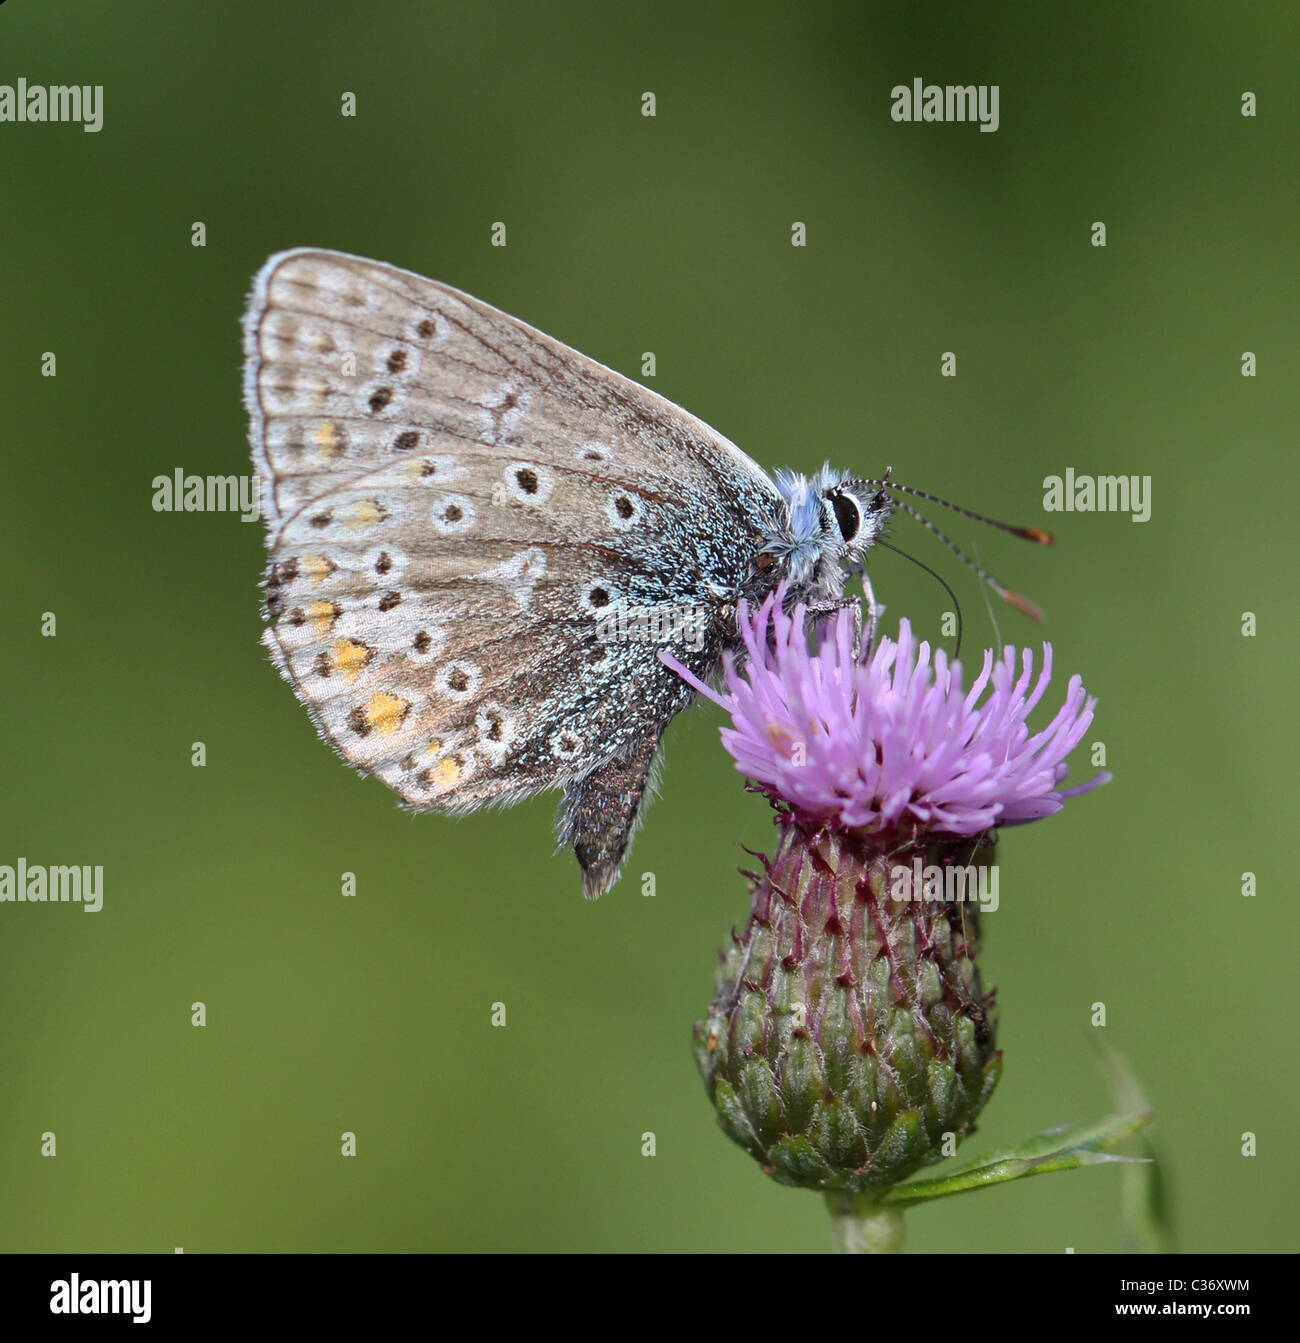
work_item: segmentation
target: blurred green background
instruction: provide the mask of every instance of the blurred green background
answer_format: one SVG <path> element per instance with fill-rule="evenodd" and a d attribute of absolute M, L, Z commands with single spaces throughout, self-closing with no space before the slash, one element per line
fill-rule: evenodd
<path fill-rule="evenodd" d="M 587 905 L 571 856 L 550 857 L 553 799 L 469 819 L 412 818 L 332 756 L 258 647 L 261 524 L 150 509 L 155 474 L 246 472 L 238 320 L 252 273 L 272 250 L 309 243 L 375 256 L 462 287 L 634 377 L 654 350 L 658 390 L 716 426 L 768 467 L 852 464 L 1060 534 L 1048 552 L 957 520 L 951 529 L 1006 581 L 1043 603 L 1062 678 L 1077 669 L 1101 702 L 1088 742 L 1104 741 L 1115 783 L 1001 844 L 1002 908 L 985 921 L 984 979 L 998 987 L 1005 1076 L 965 1154 L 1112 1107 L 1090 1045 L 1092 1003 L 1149 1091 L 1182 1249 L 1296 1249 L 1295 992 L 1280 859 L 1294 823 L 1293 592 L 1297 409 L 1297 19 L 1294 7 L 1179 4 L 697 6 L 163 3 L 12 0 L 0 10 L 0 82 L 103 84 L 105 128 L 0 124 L 1 351 L 6 784 L 0 862 L 103 864 L 105 909 L 0 905 L 1 1249 L 823 1251 L 831 1242 L 820 1198 L 774 1185 L 716 1129 L 688 1044 L 711 993 L 716 950 L 747 911 L 739 845 L 771 846 L 767 805 L 744 793 L 704 706 L 671 729 L 663 785 L 619 888 Z M 1101 1167 L 923 1207 L 908 1218 L 914 1251 L 1107 1251 L 1120 1246 L 1120 1171 Z M 889 89 L 914 79 L 1001 86 L 1001 129 L 891 122 Z M 1042 513 L 1042 477 L 1066 469 L 1152 476 L 1153 517 Z M 894 555 L 872 566 L 880 597 L 933 638 L 948 602 L 938 586 Z M 962 597 L 970 649 L 997 641 L 978 584 L 930 538 L 900 521 L 894 537 L 945 574 Z M 1040 631 L 999 605 L 1001 638 L 1020 643 Z"/>

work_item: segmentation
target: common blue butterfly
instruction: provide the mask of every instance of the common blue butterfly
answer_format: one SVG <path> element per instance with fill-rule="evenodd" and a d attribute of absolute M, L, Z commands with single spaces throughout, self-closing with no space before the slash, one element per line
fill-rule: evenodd
<path fill-rule="evenodd" d="M 547 788 L 563 788 L 560 843 L 574 848 L 589 898 L 612 887 L 637 822 L 663 731 L 693 694 L 657 657 L 663 647 L 705 679 L 734 640 L 737 601 L 758 602 L 781 583 L 815 615 L 833 610 L 897 505 L 889 482 L 833 472 L 768 474 L 723 436 L 658 395 L 475 298 L 390 265 L 331 251 L 297 248 L 271 257 L 258 274 L 244 321 L 244 386 L 254 461 L 263 482 L 269 565 L 265 578 L 266 647 L 323 736 L 359 771 L 380 777 L 414 809 L 454 813 L 513 803 Z"/>

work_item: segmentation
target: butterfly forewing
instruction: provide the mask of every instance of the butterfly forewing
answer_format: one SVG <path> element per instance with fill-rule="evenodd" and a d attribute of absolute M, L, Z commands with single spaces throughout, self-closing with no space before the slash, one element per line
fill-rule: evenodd
<path fill-rule="evenodd" d="M 450 810 L 507 801 L 574 779 L 657 734 L 688 696 L 656 657 L 661 641 L 633 637 L 610 617 L 621 610 L 693 612 L 672 651 L 704 674 L 711 668 L 754 555 L 753 539 L 780 502 L 771 480 L 733 445 L 667 401 L 478 300 L 393 267 L 327 251 L 296 251 L 272 258 L 259 275 L 245 323 L 245 386 L 256 462 L 264 478 L 270 562 L 267 578 L 268 647 L 322 732 L 354 766 L 379 775 L 413 806 Z"/>

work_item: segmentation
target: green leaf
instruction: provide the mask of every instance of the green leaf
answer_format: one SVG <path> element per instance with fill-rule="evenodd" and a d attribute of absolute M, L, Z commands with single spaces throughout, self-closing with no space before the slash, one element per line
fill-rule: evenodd
<path fill-rule="evenodd" d="M 1126 1252 L 1169 1253 L 1175 1249 L 1169 1195 L 1157 1147 L 1148 1134 L 1144 1133 L 1137 1143 L 1139 1154 L 1148 1160 L 1128 1166 L 1122 1176 L 1123 1248 Z M 1128 1062 L 1116 1049 L 1094 1033 L 1093 1042 L 1118 1104 L 1126 1110 L 1148 1109 L 1146 1099 Z"/>
<path fill-rule="evenodd" d="M 883 1206 L 915 1203 L 1006 1182 L 1027 1176 L 1112 1162 L 1143 1162 L 1149 1158 L 1110 1154 L 1103 1151 L 1138 1132 L 1151 1121 L 1154 1112 L 1148 1108 L 1108 1117 L 1090 1125 L 1064 1126 L 1041 1133 L 1007 1147 L 954 1166 L 944 1175 L 908 1181 L 881 1194 L 878 1203 Z"/>

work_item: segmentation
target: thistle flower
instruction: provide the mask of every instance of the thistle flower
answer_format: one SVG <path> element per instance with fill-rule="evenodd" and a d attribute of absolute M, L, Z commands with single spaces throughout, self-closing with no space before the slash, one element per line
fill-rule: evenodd
<path fill-rule="evenodd" d="M 840 1219 L 925 1164 L 940 1160 L 969 1132 L 996 1084 L 1002 1061 L 994 1039 L 993 994 L 983 991 L 976 963 L 980 905 L 988 906 L 989 859 L 998 829 L 1059 812 L 1067 798 L 1106 781 L 1102 774 L 1080 789 L 1063 790 L 1067 757 L 1091 725 L 1094 703 L 1074 676 L 1053 720 L 1034 734 L 1026 721 L 1051 684 L 1052 652 L 1046 644 L 1036 679 L 1032 652 L 985 653 L 980 673 L 966 690 L 961 665 L 916 640 L 907 622 L 871 650 L 856 636 L 857 612 L 847 608 L 820 628 L 817 650 L 810 650 L 803 609 L 786 614 L 778 592 L 755 612 L 741 606 L 738 623 L 746 655 L 726 660 L 721 691 L 710 689 L 665 653 L 664 661 L 731 716 L 721 736 L 737 767 L 775 805 L 781 833 L 775 854 L 752 873 L 750 921 L 723 958 L 716 997 L 695 1033 L 697 1061 L 724 1130 L 778 1182 L 825 1191 Z"/>
<path fill-rule="evenodd" d="M 911 827 L 954 836 L 976 836 L 993 827 L 1033 820 L 1060 811 L 1066 798 L 1104 782 L 1104 775 L 1076 790 L 1056 789 L 1067 773 L 1065 758 L 1091 726 L 1095 699 L 1086 697 L 1079 676 L 1070 679 L 1064 703 L 1048 727 L 1031 737 L 1025 722 L 1052 680 L 1052 648 L 1044 644 L 1042 669 L 1031 692 L 1033 653 L 1023 649 L 1018 679 L 1015 648 L 1007 648 L 998 660 L 986 649 L 982 669 L 969 691 L 962 691 L 962 668 L 924 642 L 918 645 L 906 620 L 901 621 L 898 642 L 884 638 L 865 662 L 855 636 L 853 610 L 840 611 L 815 654 L 809 652 L 802 609 L 787 616 L 773 596 L 755 614 L 740 612 L 740 630 L 748 657 L 741 672 L 732 659 L 725 672 L 726 694 L 718 694 L 683 672 L 693 686 L 729 712 L 734 726 L 722 729 L 722 740 L 741 771 L 771 797 L 785 802 L 802 820 L 846 830 Z M 981 705 L 977 702 L 991 683 L 992 692 Z"/>

